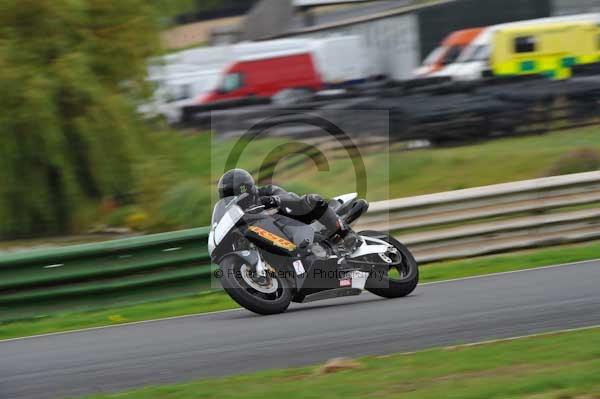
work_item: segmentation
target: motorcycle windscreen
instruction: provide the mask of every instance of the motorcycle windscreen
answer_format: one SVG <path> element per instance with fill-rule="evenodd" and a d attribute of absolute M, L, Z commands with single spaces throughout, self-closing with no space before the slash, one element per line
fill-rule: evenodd
<path fill-rule="evenodd" d="M 244 210 L 253 205 L 255 201 L 254 198 L 247 193 L 245 193 L 238 196 L 234 196 L 226 197 L 218 201 L 214 207 L 211 221 L 211 225 L 214 227 L 215 223 L 218 223 L 229 210 L 232 206 L 236 205 L 240 207 L 240 209 Z"/>
<path fill-rule="evenodd" d="M 227 211 L 230 205 L 235 202 L 236 197 L 227 197 L 218 201 L 214 208 L 211 221 L 211 225 L 213 226 L 221 220 L 224 215 Z"/>

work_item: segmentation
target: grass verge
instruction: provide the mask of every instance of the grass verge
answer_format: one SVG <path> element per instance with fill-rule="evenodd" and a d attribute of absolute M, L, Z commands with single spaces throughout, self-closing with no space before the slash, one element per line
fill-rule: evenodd
<path fill-rule="evenodd" d="M 556 132 L 543 135 L 505 138 L 469 145 L 445 148 L 430 148 L 390 154 L 388 158 L 380 153 L 367 153 L 363 157 L 367 170 L 368 191 L 367 196 L 370 201 L 412 196 L 536 178 L 547 176 L 549 171 L 554 169 L 561 158 L 575 151 L 583 149 L 600 150 L 600 128 L 596 126 Z M 318 192 L 325 196 L 334 196 L 351 190 L 355 179 L 351 165 L 346 160 L 331 161 L 331 169 L 326 172 L 318 172 L 310 162 L 284 173 L 285 179 L 279 183 L 301 192 Z"/>
<path fill-rule="evenodd" d="M 120 324 L 152 319 L 178 316 L 237 308 L 237 304 L 222 292 L 210 292 L 173 300 L 147 303 L 138 305 L 85 312 L 59 314 L 37 319 L 6 323 L 0 323 L 0 339 L 5 339 L 85 328 Z M 421 268 L 421 283 L 430 282 L 502 272 L 534 268 L 549 265 L 594 259 L 600 254 L 600 241 L 583 244 L 564 246 L 547 249 L 524 251 L 509 254 L 484 257 L 472 259 L 437 263 Z"/>
<path fill-rule="evenodd" d="M 250 398 L 364 398 L 417 398 L 421 399 L 456 398 L 466 399 L 517 398 L 545 399 L 556 398 L 600 398 L 600 329 L 589 329 L 479 345 L 428 350 L 411 354 L 398 354 L 357 359 L 359 369 L 345 370 L 328 374 L 320 373 L 318 367 L 309 367 L 260 372 L 252 375 L 238 376 L 159 387 L 151 387 L 124 393 L 94 396 L 87 399 L 143 399 Z"/>

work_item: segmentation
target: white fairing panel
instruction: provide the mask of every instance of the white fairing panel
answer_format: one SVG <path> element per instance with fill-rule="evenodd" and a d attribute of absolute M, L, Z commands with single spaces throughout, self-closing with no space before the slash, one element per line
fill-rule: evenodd
<path fill-rule="evenodd" d="M 244 213 L 239 206 L 234 205 L 228 210 L 218 223 L 218 224 L 214 230 L 214 240 L 216 245 L 219 245 L 222 240 L 229 232 L 242 217 L 243 217 Z"/>
<path fill-rule="evenodd" d="M 214 234 L 212 230 L 212 228 L 210 232 L 209 231 L 208 244 L 208 249 L 209 255 L 213 255 L 212 254 L 215 248 L 214 239 Z"/>
<path fill-rule="evenodd" d="M 340 201 L 345 204 L 346 203 L 350 202 L 358 197 L 358 194 L 356 193 L 350 193 L 348 194 L 342 195 L 334 198 L 334 200 Z"/>
<path fill-rule="evenodd" d="M 384 253 L 390 248 L 390 244 L 382 240 L 377 239 L 372 237 L 360 236 L 362 243 L 358 249 L 350 255 L 350 258 L 355 258 L 371 254 L 375 254 Z"/>

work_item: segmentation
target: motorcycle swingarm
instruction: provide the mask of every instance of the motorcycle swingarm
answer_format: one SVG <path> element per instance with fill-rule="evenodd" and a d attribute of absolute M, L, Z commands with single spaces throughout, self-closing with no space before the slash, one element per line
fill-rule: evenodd
<path fill-rule="evenodd" d="M 403 261 L 389 263 L 385 262 L 372 262 L 362 261 L 350 259 L 346 259 L 345 262 L 348 266 L 355 265 L 359 267 L 362 266 L 366 266 L 366 268 L 363 268 L 359 271 L 365 271 L 367 272 L 377 268 L 387 268 L 401 265 Z M 354 268 L 349 270 L 355 270 Z"/>

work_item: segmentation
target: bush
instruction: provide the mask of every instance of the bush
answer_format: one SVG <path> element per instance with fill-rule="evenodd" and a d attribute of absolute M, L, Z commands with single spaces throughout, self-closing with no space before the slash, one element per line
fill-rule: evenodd
<path fill-rule="evenodd" d="M 567 152 L 557 160 L 545 171 L 544 176 L 552 176 L 585 172 L 599 170 L 600 168 L 600 151 L 588 148 L 580 148 Z"/>
<path fill-rule="evenodd" d="M 210 192 L 207 188 L 205 183 L 198 179 L 194 179 L 181 182 L 165 193 L 161 206 L 161 213 L 165 216 L 166 220 L 177 227 L 199 227 L 209 224 L 211 211 L 210 200 Z"/>
<path fill-rule="evenodd" d="M 125 206 L 114 209 L 106 218 L 105 222 L 107 226 L 112 227 L 126 227 L 133 228 L 130 225 L 129 220 L 136 215 L 143 214 L 143 210 L 138 206 L 132 205 L 128 205 L 130 206 Z M 139 228 L 139 224 L 135 226 Z"/>

